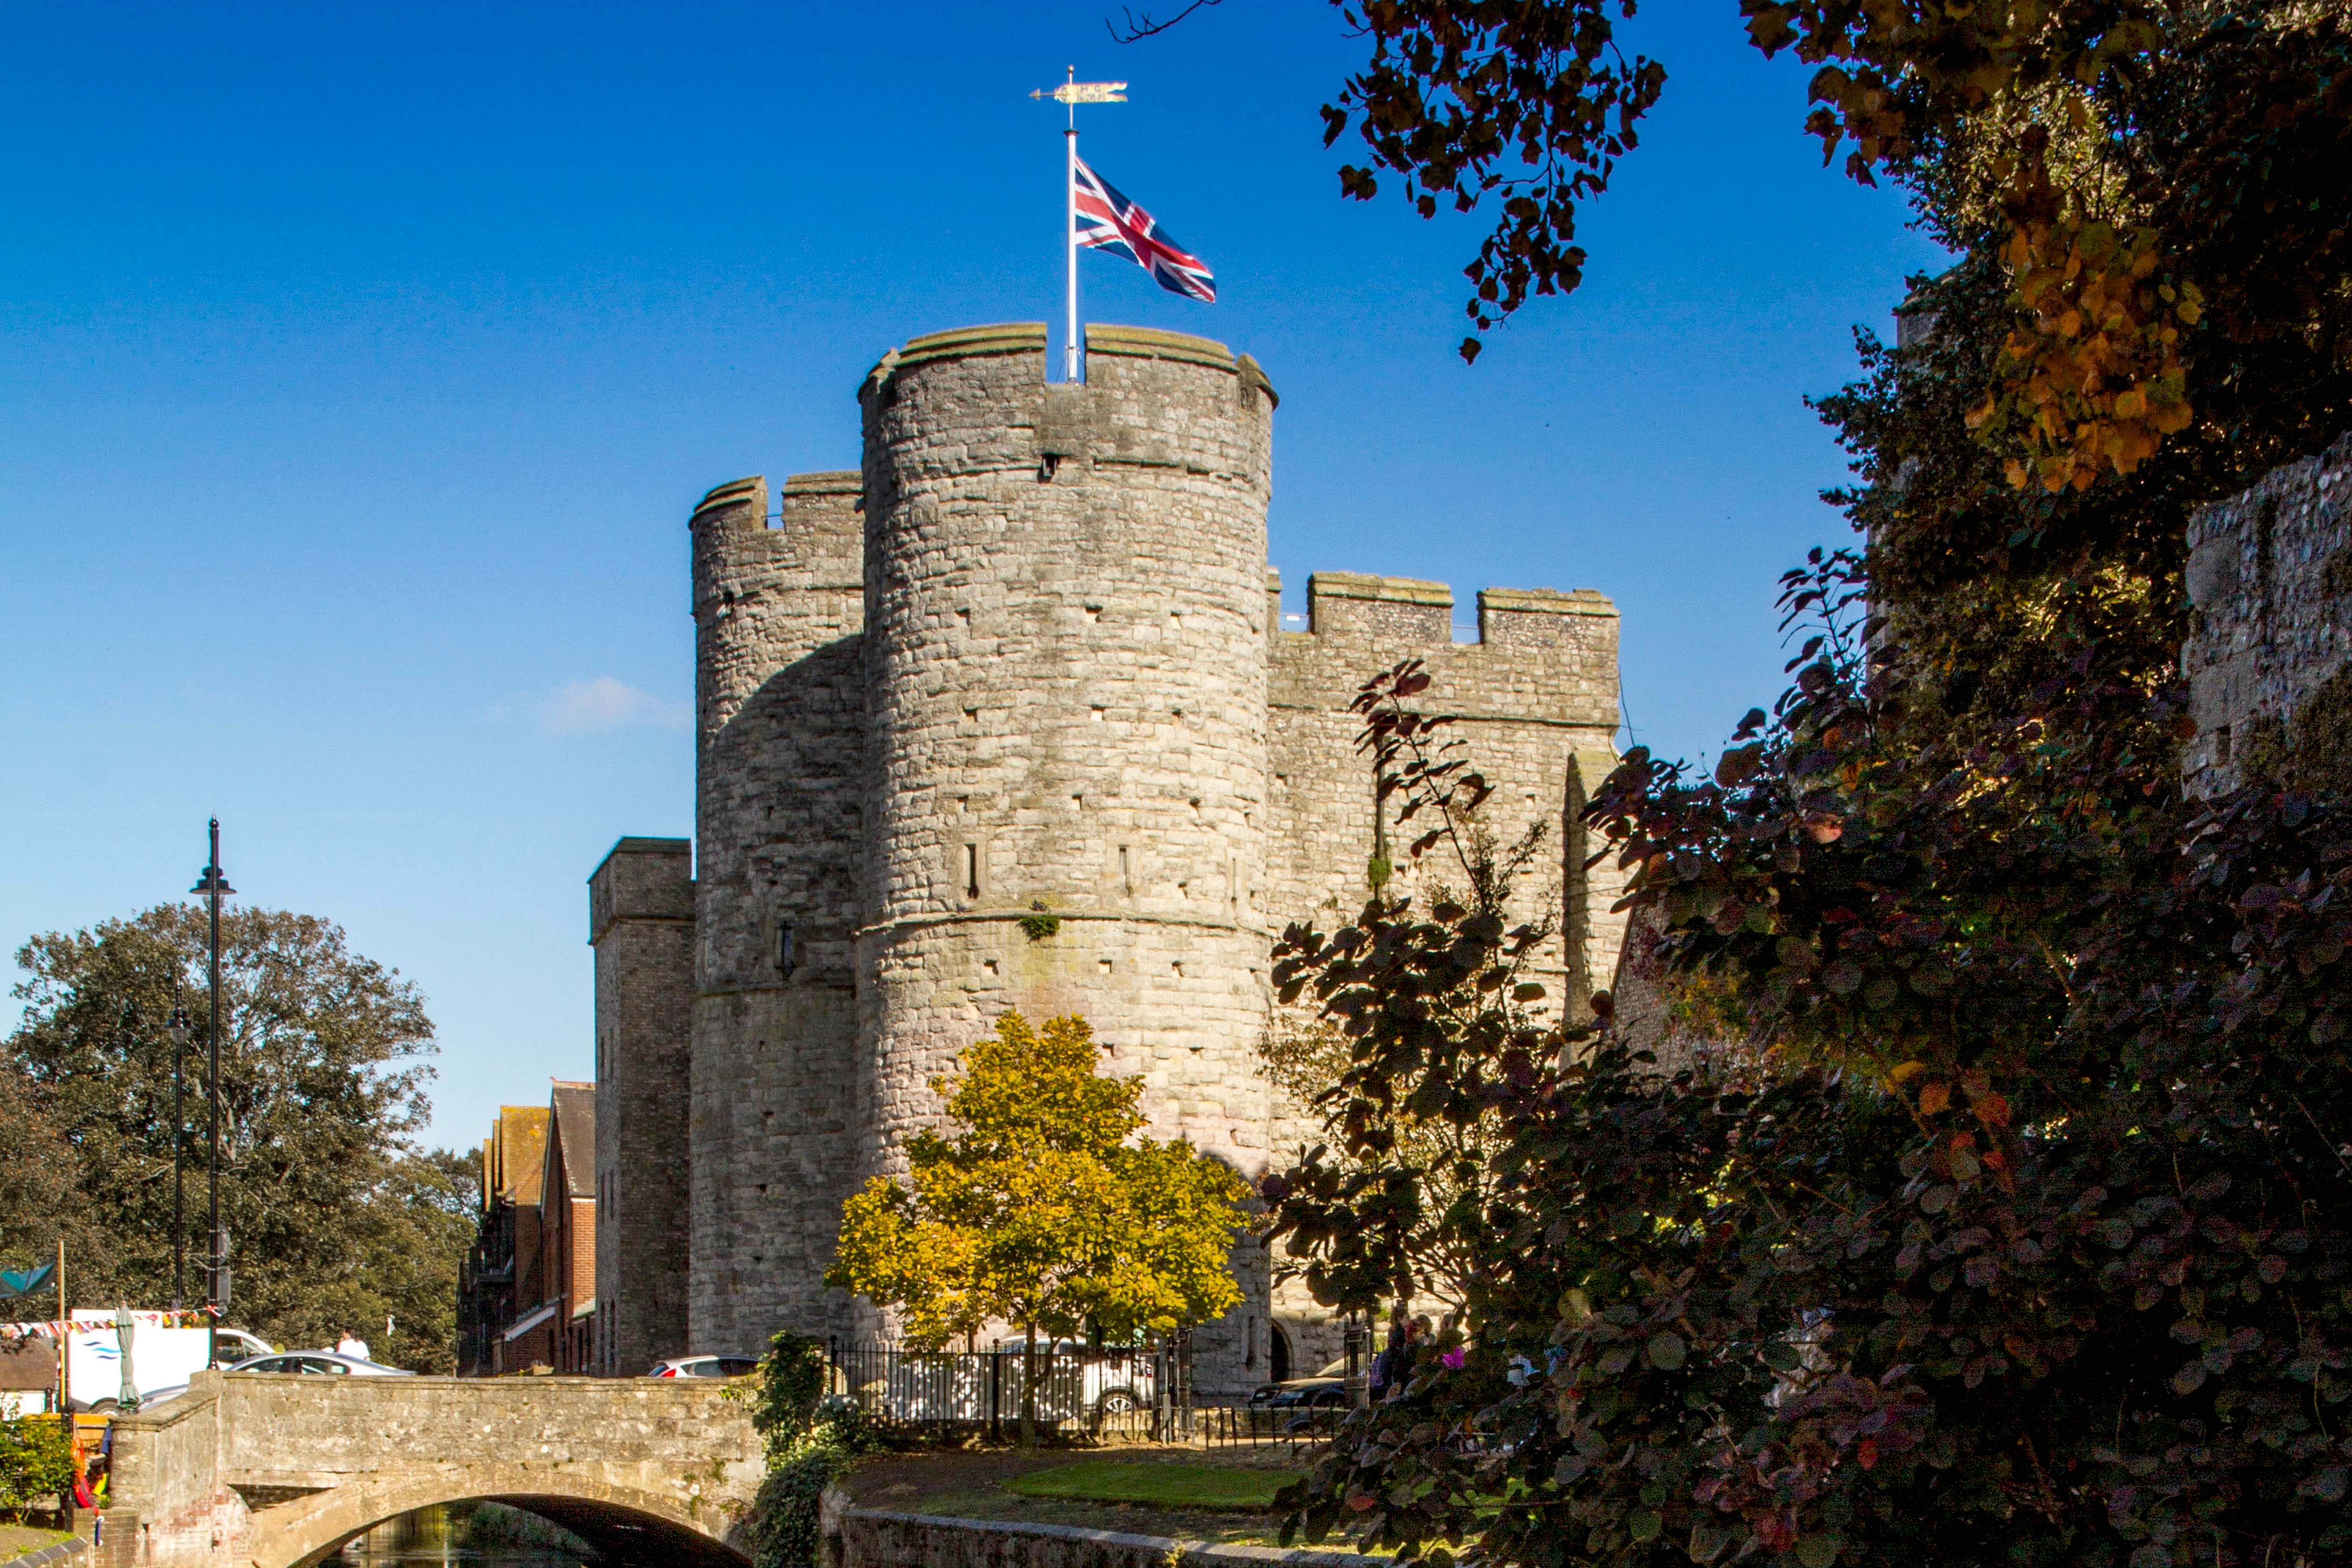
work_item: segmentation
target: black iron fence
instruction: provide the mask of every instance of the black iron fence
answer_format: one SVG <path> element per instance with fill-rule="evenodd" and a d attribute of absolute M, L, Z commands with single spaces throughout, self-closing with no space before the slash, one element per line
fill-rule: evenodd
<path fill-rule="evenodd" d="M 1279 1406 L 1257 1405 L 1240 1406 L 1198 1408 L 1192 1413 L 1192 1438 L 1208 1447 L 1276 1447 L 1305 1448 L 1328 1441 L 1349 1412 L 1339 1405 Z"/>
<path fill-rule="evenodd" d="M 1017 1343 L 971 1352 L 917 1350 L 888 1343 L 844 1343 L 830 1344 L 834 1392 L 856 1400 L 869 1418 L 884 1426 L 916 1428 L 982 1427 L 999 1438 L 1020 1421 L 1032 1363 Z M 1185 1347 L 1124 1348 L 1079 1345 L 1066 1342 L 1036 1346 L 1034 1418 L 1048 1429 L 1142 1440 L 1178 1440 L 1191 1432 L 1189 1354 Z"/>

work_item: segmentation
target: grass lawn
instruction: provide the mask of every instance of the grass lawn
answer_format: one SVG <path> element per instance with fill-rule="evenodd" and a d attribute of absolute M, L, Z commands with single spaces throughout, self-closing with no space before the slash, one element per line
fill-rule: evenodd
<path fill-rule="evenodd" d="M 0 1518 L 0 1563 L 72 1537 L 68 1531 L 9 1522 Z"/>
<path fill-rule="evenodd" d="M 1026 1496 L 1179 1508 L 1255 1511 L 1269 1508 L 1277 1490 L 1295 1477 L 1283 1471 L 1221 1466 L 1109 1460 L 1086 1460 L 1034 1471 L 1001 1482 L 1006 1490 Z"/>

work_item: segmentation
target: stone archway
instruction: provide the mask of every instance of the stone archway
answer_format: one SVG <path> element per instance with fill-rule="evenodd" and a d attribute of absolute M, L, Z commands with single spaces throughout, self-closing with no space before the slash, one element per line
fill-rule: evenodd
<path fill-rule="evenodd" d="M 584 1538 L 613 1568 L 741 1568 L 749 1555 L 721 1539 L 736 1521 L 720 1516 L 718 1506 L 680 1508 L 674 1500 L 555 1467 L 518 1465 L 446 1467 L 355 1481 L 308 1498 L 277 1505 L 256 1515 L 249 1556 L 254 1568 L 298 1568 L 319 1563 L 350 1541 L 385 1521 L 425 1507 L 476 1500 L 494 1500 L 538 1513 Z"/>

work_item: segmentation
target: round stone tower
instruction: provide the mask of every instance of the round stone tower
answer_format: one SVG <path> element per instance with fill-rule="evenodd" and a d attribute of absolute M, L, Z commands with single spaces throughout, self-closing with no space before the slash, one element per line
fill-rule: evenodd
<path fill-rule="evenodd" d="M 1010 1007 L 1034 1019 L 1077 1012 L 1093 1023 L 1108 1071 L 1143 1076 L 1153 1135 L 1182 1134 L 1253 1176 L 1265 1166 L 1271 1109 L 1255 1052 L 1268 1013 L 1266 517 L 1273 392 L 1254 362 L 1206 340 L 1134 329 L 1090 328 L 1085 386 L 1047 385 L 1045 328 L 1024 324 L 935 334 L 885 358 L 865 383 L 866 802 L 857 960 L 868 1171 L 894 1168 L 904 1136 L 938 1111 L 929 1082 Z M 1265 1322 L 1263 1266 L 1243 1270 L 1252 1299 L 1232 1315 L 1230 1338 Z M 1204 1360 L 1220 1354 L 1213 1331 L 1195 1340 Z"/>
<path fill-rule="evenodd" d="M 688 1126 L 691 1158 L 687 1339 L 690 1347 L 757 1352 L 778 1325 L 820 1323 L 834 1307 L 822 1285 L 854 1156 L 843 1108 L 855 1092 L 855 985 L 850 970 L 862 768 L 862 521 L 856 473 L 827 473 L 788 478 L 772 519 L 765 480 L 743 479 L 710 491 L 691 518 L 698 678 L 698 841 L 694 888 L 695 988 Z"/>

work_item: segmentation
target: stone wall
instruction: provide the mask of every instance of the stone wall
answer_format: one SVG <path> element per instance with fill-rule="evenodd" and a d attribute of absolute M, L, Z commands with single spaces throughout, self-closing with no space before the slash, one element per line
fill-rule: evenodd
<path fill-rule="evenodd" d="M 2189 524 L 2188 588 L 2196 618 L 2182 660 L 2199 732 L 2184 749 L 2183 765 L 2191 794 L 2202 797 L 2226 793 L 2256 774 L 2294 775 L 2297 783 L 2352 788 L 2352 699 L 2344 673 L 2352 644 L 2352 434 L 2316 456 L 2282 466 L 2238 496 L 2196 513 Z"/>
<path fill-rule="evenodd" d="M 605 1374 L 640 1375 L 662 1358 L 686 1354 L 687 1231 L 679 1218 L 689 1212 L 687 1099 L 693 1001 L 693 894 L 690 843 L 686 840 L 624 838 L 590 878 L 591 934 L 595 957 L 596 1081 L 595 1226 L 596 1366 Z"/>
<path fill-rule="evenodd" d="M 1390 1560 L 1339 1552 L 1226 1545 L 1041 1523 L 971 1520 L 849 1509 L 837 1513 L 837 1568 L 1379 1568 Z"/>

